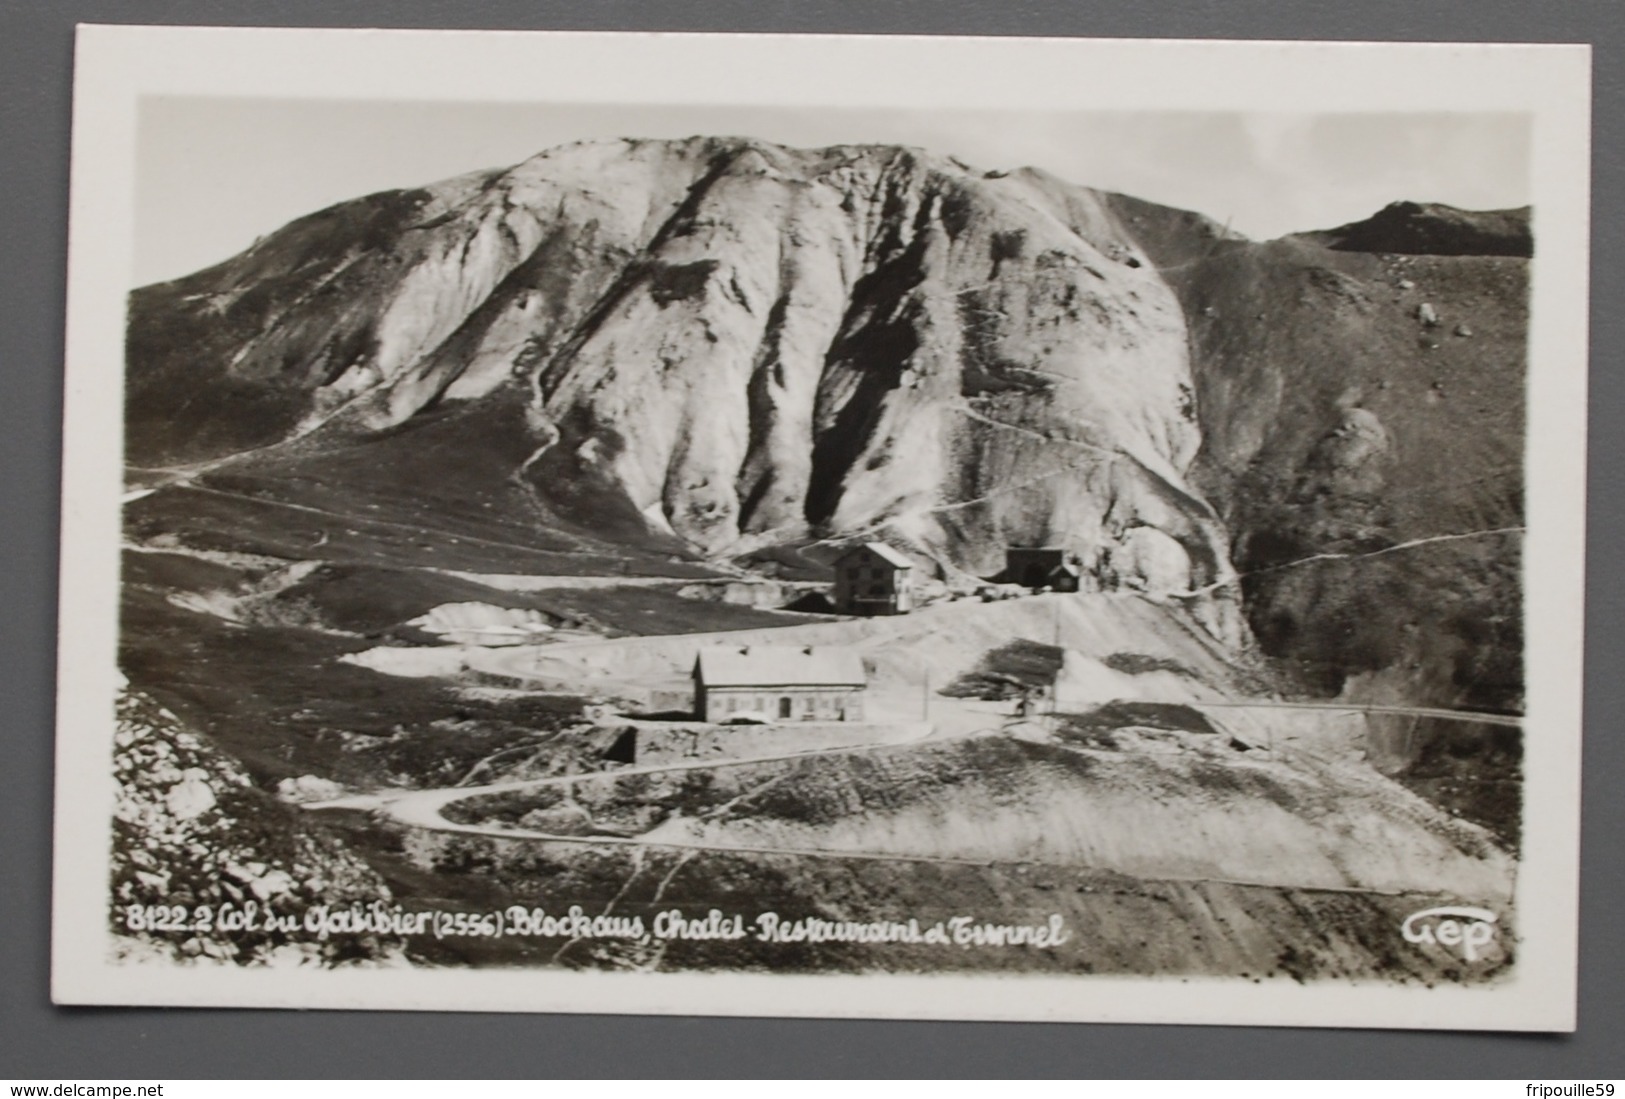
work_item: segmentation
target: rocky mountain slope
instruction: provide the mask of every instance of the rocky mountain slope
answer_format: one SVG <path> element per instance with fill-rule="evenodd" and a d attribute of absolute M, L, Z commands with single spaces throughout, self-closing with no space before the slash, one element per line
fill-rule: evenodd
<path fill-rule="evenodd" d="M 1189 475 L 1229 530 L 1251 629 L 1266 650 L 1292 659 L 1313 687 L 1378 700 L 1427 698 L 1444 704 L 1514 711 L 1522 709 L 1521 557 L 1528 259 L 1504 253 L 1516 214 L 1453 211 L 1430 220 L 1402 203 L 1335 234 L 1332 248 L 1303 238 L 1225 247 L 1167 272 L 1190 318 L 1204 446 Z M 1393 226 L 1410 225 L 1409 242 L 1430 241 L 1433 254 L 1408 254 Z M 1359 241 L 1377 241 L 1394 252 L 1365 251 Z"/>
<path fill-rule="evenodd" d="M 1300 239 L 1310 240 L 1335 249 L 1362 252 L 1433 255 L 1500 255 L 1527 258 L 1532 256 L 1531 210 L 1527 207 L 1505 210 L 1469 212 L 1441 204 L 1400 201 L 1391 204 L 1371 218 L 1318 233 L 1300 234 Z"/>
<path fill-rule="evenodd" d="M 350 202 L 296 222 L 216 269 L 135 293 L 130 330 L 130 456 L 138 465 L 206 460 L 316 432 L 323 440 L 403 429 L 435 404 L 523 407 L 531 448 L 521 472 L 555 510 L 629 511 L 709 554 L 880 526 L 968 572 L 997 572 L 1005 545 L 1069 542 L 1105 569 L 1169 586 L 1206 585 L 1226 574 L 1225 534 L 1184 477 L 1200 443 L 1181 305 L 1102 195 L 1029 171 L 987 174 L 916 150 L 865 146 L 799 152 L 737 139 L 681 142 L 596 141 L 552 149 L 510 170 Z"/>
<path fill-rule="evenodd" d="M 385 963 L 402 960 L 399 939 L 381 935 L 318 941 L 266 927 L 266 912 L 300 913 L 311 904 L 386 903 L 392 898 L 386 883 L 362 860 L 257 787 L 242 766 L 145 694 L 128 690 L 120 695 L 114 761 L 118 789 L 112 853 L 113 925 L 123 952 L 186 960 L 276 965 Z M 256 914 L 259 926 L 221 934 L 210 925 L 196 926 L 202 906 L 216 914 L 228 909 Z"/>
<path fill-rule="evenodd" d="M 127 452 L 134 467 L 185 466 L 304 485 L 335 496 L 387 487 L 442 510 L 529 524 L 543 544 L 570 530 L 681 556 L 728 557 L 880 532 L 955 573 L 997 573 L 1006 545 L 1065 544 L 1081 555 L 1092 584 L 1186 598 L 1214 634 L 1243 645 L 1238 589 L 1254 636 L 1319 690 L 1513 708 L 1521 701 L 1516 527 L 1520 526 L 1527 212 L 1480 214 L 1402 203 L 1363 223 L 1268 243 L 1245 242 L 1203 217 L 1065 183 L 1038 170 L 982 171 L 917 149 L 867 146 L 796 151 L 745 139 L 600 140 L 553 148 L 513 168 L 350 201 L 292 223 L 224 264 L 131 296 Z"/>

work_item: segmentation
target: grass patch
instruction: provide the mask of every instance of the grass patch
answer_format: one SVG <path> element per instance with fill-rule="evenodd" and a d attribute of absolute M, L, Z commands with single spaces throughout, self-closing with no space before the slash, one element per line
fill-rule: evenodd
<path fill-rule="evenodd" d="M 1101 661 L 1108 669 L 1130 675 L 1143 675 L 1158 672 L 1168 672 L 1194 679 L 1198 678 L 1197 673 L 1186 665 L 1176 660 L 1147 654 L 1122 652 L 1108 655 Z"/>
<path fill-rule="evenodd" d="M 456 781 L 480 760 L 504 748 L 533 743 L 542 750 L 550 736 L 580 720 L 582 700 L 550 694 L 500 699 L 466 698 L 457 684 L 443 679 L 393 677 L 340 661 L 339 657 L 368 643 L 291 626 L 245 627 L 171 605 L 162 589 L 126 585 L 122 615 L 120 665 L 135 686 L 146 691 L 240 759 L 259 785 L 271 785 L 285 777 L 313 774 L 351 785 L 437 785 Z"/>
<path fill-rule="evenodd" d="M 1025 639 L 1017 639 L 1007 644 L 984 653 L 975 668 L 942 689 L 941 694 L 950 697 L 1002 700 L 1019 698 L 1026 693 L 1053 685 L 1063 665 L 1064 648 Z"/>
<path fill-rule="evenodd" d="M 1517 853 L 1520 847 L 1523 792 L 1523 731 L 1513 727 L 1433 721 L 1419 759 L 1395 777 L 1401 784 L 1452 814 L 1488 829 L 1507 850 Z"/>
<path fill-rule="evenodd" d="M 1112 730 L 1133 727 L 1179 732 L 1218 735 L 1218 731 L 1199 710 L 1184 704 L 1117 700 L 1083 713 L 1059 715 L 1058 732 L 1065 738 L 1087 742 L 1098 742 Z"/>

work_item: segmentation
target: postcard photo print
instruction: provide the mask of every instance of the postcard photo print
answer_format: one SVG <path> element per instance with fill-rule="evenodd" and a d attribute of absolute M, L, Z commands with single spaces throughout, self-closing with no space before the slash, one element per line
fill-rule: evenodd
<path fill-rule="evenodd" d="M 1245 1023 L 1564 1030 L 1574 1022 L 1585 405 L 1587 52 L 1577 48 L 1254 43 L 83 28 L 75 93 L 53 981 L 59 1002 Z M 831 87 L 828 67 L 869 74 Z"/>

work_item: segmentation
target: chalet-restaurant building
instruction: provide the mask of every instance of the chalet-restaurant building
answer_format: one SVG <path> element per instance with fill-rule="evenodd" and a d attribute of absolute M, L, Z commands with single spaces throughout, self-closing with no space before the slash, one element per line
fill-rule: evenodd
<path fill-rule="evenodd" d="M 904 614 L 914 609 L 913 561 L 883 542 L 864 542 L 846 551 L 835 562 L 834 604 L 839 613 L 866 616 Z"/>
<path fill-rule="evenodd" d="M 867 677 L 858 653 L 842 648 L 753 645 L 708 647 L 700 649 L 693 670 L 696 714 L 702 721 L 720 723 L 749 714 L 772 721 L 862 721 Z"/>

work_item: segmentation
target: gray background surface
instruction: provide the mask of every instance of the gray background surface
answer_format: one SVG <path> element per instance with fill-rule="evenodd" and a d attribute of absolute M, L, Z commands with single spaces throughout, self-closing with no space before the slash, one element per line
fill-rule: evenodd
<path fill-rule="evenodd" d="M 1625 755 L 1615 718 L 1625 694 L 1620 673 L 1622 570 L 1616 548 L 1625 529 L 1625 488 L 1618 477 L 1625 451 L 1625 377 L 1618 365 L 1625 341 L 1620 254 L 1625 243 L 1621 91 L 1625 70 L 1625 6 L 1614 2 L 1495 0 L 1033 0 L 864 3 L 845 0 L 462 0 L 0 0 L 0 551 L 0 927 L 0 1079 L 259 1077 L 849 1076 L 1173 1076 L 1500 1077 L 1570 1081 L 1623 1075 L 1625 879 L 1621 802 Z M 1447 1016 L 1430 1032 L 622 1017 L 53 1008 L 48 999 L 48 970 L 55 595 L 72 31 L 75 21 L 163 23 L 552 29 L 1591 42 L 1596 46 L 1592 298 L 1591 463 L 1580 1031 L 1568 1037 L 1453 1033 Z"/>

